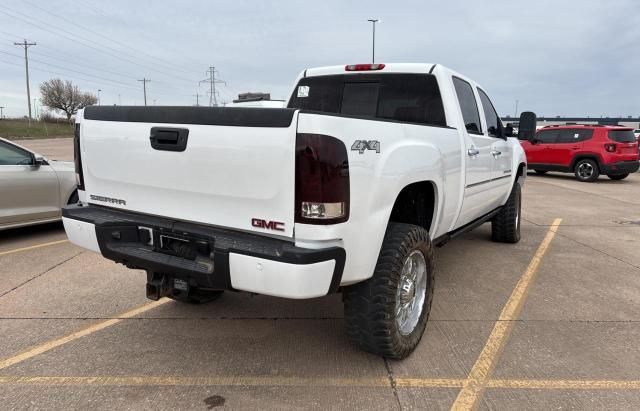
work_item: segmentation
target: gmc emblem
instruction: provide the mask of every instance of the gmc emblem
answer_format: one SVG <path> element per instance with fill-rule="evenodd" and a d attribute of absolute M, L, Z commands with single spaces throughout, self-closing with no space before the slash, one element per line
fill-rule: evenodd
<path fill-rule="evenodd" d="M 267 221 L 262 219 L 254 218 L 250 221 L 253 227 L 265 229 L 279 231 L 285 231 L 284 228 L 284 224 L 283 222 L 271 221 Z"/>

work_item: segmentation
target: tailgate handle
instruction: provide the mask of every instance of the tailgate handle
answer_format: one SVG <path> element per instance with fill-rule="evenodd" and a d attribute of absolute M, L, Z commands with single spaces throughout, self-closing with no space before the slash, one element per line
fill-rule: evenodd
<path fill-rule="evenodd" d="M 186 149 L 189 131 L 190 130 L 182 128 L 151 127 L 150 140 L 153 149 L 166 151 L 176 151 L 181 152 Z"/>

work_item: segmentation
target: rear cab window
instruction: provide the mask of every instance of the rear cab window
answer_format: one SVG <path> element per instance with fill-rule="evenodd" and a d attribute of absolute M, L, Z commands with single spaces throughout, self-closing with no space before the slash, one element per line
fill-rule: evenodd
<path fill-rule="evenodd" d="M 447 126 L 440 90 L 435 76 L 428 74 L 414 74 L 391 73 L 381 74 L 331 75 L 302 78 L 297 85 L 287 107 L 306 110 L 348 115 L 364 118 L 386 120 L 443 127 Z"/>
<path fill-rule="evenodd" d="M 629 129 L 623 129 L 619 130 L 608 130 L 608 138 L 613 141 L 621 143 L 634 143 L 637 141 L 633 132 L 633 130 Z"/>

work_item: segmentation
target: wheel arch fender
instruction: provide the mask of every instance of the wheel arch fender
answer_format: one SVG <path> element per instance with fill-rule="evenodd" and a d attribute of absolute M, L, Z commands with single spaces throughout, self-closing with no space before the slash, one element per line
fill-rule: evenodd
<path fill-rule="evenodd" d="M 576 164 L 581 160 L 587 159 L 594 160 L 597 164 L 599 170 L 602 170 L 603 166 L 603 161 L 601 157 L 598 153 L 582 153 L 575 155 L 573 159 L 570 166 L 571 171 L 574 171 Z"/>

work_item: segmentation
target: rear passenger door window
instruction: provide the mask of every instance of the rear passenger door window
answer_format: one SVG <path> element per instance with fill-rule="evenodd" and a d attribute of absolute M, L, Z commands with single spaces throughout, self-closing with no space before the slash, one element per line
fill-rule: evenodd
<path fill-rule="evenodd" d="M 582 135 L 581 130 L 573 129 L 562 129 L 559 134 L 557 142 L 560 143 L 574 143 L 582 141 Z"/>
<path fill-rule="evenodd" d="M 467 132 L 474 134 L 482 134 L 482 131 L 477 103 L 472 86 L 467 82 L 454 76 L 453 81 L 465 125 Z"/>
<path fill-rule="evenodd" d="M 502 137 L 501 128 L 501 123 L 498 115 L 494 107 L 489 98 L 486 94 L 482 89 L 478 88 L 479 93 L 486 121 L 487 131 L 489 136 L 501 138 Z"/>
<path fill-rule="evenodd" d="M 557 142 L 560 132 L 560 130 L 554 129 L 552 130 L 544 130 L 539 132 L 536 136 L 536 140 L 537 140 L 542 144 L 554 144 Z"/>

